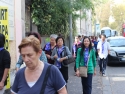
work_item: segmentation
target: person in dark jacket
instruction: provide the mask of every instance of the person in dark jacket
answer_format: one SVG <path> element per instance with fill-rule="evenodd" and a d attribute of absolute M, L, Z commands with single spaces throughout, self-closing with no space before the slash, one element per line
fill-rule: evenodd
<path fill-rule="evenodd" d="M 94 44 L 94 46 L 96 54 L 96 59 L 98 55 L 97 46 L 98 42 L 97 37 L 95 37 L 93 42 Z"/>
<path fill-rule="evenodd" d="M 7 76 L 9 72 L 11 60 L 9 52 L 4 48 L 5 40 L 5 36 L 4 35 L 0 33 L 0 94 L 4 94 L 5 88 L 6 83 L 7 85 Z"/>

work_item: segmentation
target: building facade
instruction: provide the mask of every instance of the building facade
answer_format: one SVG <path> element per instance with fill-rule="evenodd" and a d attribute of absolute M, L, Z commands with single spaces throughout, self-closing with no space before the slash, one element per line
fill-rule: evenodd
<path fill-rule="evenodd" d="M 78 35 L 82 35 L 89 36 L 93 35 L 92 28 L 92 14 L 91 10 L 83 10 L 85 11 L 82 10 L 77 12 L 77 13 L 81 15 L 84 15 L 85 13 L 86 17 L 87 18 L 79 18 L 76 20 L 77 32 Z"/>
<path fill-rule="evenodd" d="M 4 7 L 8 8 L 8 21 L 9 27 L 8 25 L 8 30 L 9 34 L 8 32 L 9 38 L 9 50 L 11 57 L 11 69 L 14 69 L 15 67 L 15 65 L 18 59 L 19 54 L 18 50 L 18 46 L 21 41 L 24 36 L 25 38 L 25 0 L 0 0 L 0 7 Z"/>

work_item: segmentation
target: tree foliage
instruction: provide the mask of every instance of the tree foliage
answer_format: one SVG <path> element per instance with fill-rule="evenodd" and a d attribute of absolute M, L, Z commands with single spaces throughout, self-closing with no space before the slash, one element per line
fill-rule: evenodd
<path fill-rule="evenodd" d="M 92 4 L 91 0 L 72 0 L 71 4 L 70 1 L 71 0 L 32 0 L 32 19 L 33 23 L 34 23 L 38 26 L 38 30 L 41 35 L 49 35 L 53 33 L 57 33 L 56 34 L 60 33 L 64 34 L 68 34 L 69 28 L 69 14 L 72 13 L 73 15 L 73 31 L 77 30 L 76 29 L 75 26 L 76 28 L 75 22 L 76 18 L 80 16 L 79 15 L 75 13 L 77 11 L 81 9 L 93 9 L 91 10 L 95 9 L 93 7 L 93 2 Z"/>
<path fill-rule="evenodd" d="M 94 3 L 98 6 L 95 6 L 95 14 L 96 12 L 95 19 L 98 23 L 99 21 L 100 26 L 102 27 L 100 28 L 107 26 L 111 28 L 112 29 L 119 31 L 121 31 L 122 27 L 122 24 L 125 23 L 125 0 L 121 0 L 124 2 L 120 4 L 119 2 L 119 4 L 114 2 L 114 0 L 95 0 L 99 2 Z"/>
<path fill-rule="evenodd" d="M 96 12 L 95 18 L 96 22 L 100 23 L 101 28 L 104 27 L 109 26 L 109 18 L 111 13 L 110 12 L 110 7 L 111 1 L 109 0 L 98 0 L 98 3 L 96 7 L 95 8 L 95 14 Z"/>
<path fill-rule="evenodd" d="M 125 23 L 125 4 L 122 4 L 118 5 L 114 5 L 112 8 L 112 16 L 114 20 L 113 24 L 112 22 L 110 26 L 114 29 L 119 30 L 117 31 L 121 31 L 122 27 L 122 24 Z"/>

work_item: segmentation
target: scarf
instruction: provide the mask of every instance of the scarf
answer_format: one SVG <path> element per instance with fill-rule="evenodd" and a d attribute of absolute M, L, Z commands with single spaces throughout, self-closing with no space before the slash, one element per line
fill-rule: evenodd
<path fill-rule="evenodd" d="M 75 55 L 76 52 L 76 44 L 73 45 L 73 51 Z"/>
<path fill-rule="evenodd" d="M 51 50 L 51 44 L 49 43 L 47 43 L 45 47 L 46 52 L 47 51 Z"/>
<path fill-rule="evenodd" d="M 4 49 L 4 47 L 0 47 L 0 51 Z"/>
<path fill-rule="evenodd" d="M 105 42 L 103 42 L 102 45 L 102 55 L 104 52 L 104 46 Z"/>
<path fill-rule="evenodd" d="M 87 62 L 88 64 L 89 52 L 89 48 L 85 48 L 84 53 L 84 63 L 85 61 L 84 66 L 88 66 Z"/>
<path fill-rule="evenodd" d="M 59 68 L 61 68 L 61 62 L 59 62 L 59 61 L 61 57 L 61 53 L 63 52 L 64 48 L 64 46 L 60 47 L 62 48 L 57 48 L 57 53 L 58 57 L 56 62 L 56 66 Z"/>

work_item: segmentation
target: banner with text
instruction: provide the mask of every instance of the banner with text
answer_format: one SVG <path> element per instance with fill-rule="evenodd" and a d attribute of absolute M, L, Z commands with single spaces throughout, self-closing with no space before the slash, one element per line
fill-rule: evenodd
<path fill-rule="evenodd" d="M 9 51 L 9 36 L 8 33 L 9 35 L 9 31 L 8 18 L 8 7 L 4 7 L 0 6 L 0 33 L 4 34 L 6 38 L 5 41 L 5 49 Z M 10 87 L 10 74 L 8 74 L 7 80 L 7 84 L 6 88 L 9 89 Z"/>

